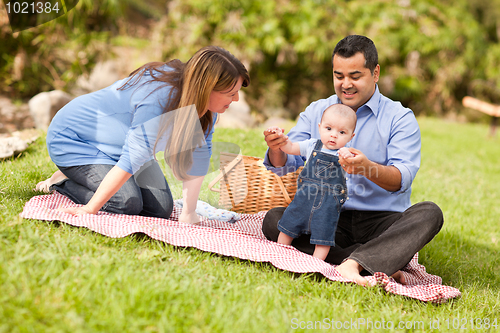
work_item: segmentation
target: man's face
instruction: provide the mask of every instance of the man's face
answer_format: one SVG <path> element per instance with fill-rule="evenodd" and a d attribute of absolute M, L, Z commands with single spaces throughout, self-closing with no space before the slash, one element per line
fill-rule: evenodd
<path fill-rule="evenodd" d="M 378 64 L 373 73 L 373 75 L 369 69 L 365 67 L 365 56 L 360 52 L 349 58 L 345 58 L 335 55 L 333 59 L 333 74 L 334 88 L 337 95 L 340 99 L 342 103 L 350 107 L 355 111 L 369 100 L 375 91 L 375 85 L 379 79 L 380 68 Z"/>

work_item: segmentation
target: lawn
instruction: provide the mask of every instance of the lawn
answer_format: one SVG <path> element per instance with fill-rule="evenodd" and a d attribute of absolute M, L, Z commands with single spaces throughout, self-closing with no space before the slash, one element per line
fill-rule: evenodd
<path fill-rule="evenodd" d="M 31 191 L 37 182 L 48 177 L 55 169 L 48 156 L 42 137 L 20 156 L 0 162 L 0 333 L 7 332 L 275 332 L 308 331 L 300 328 L 315 327 L 328 332 L 328 324 L 339 327 L 340 322 L 357 323 L 356 330 L 367 331 L 370 321 L 374 329 L 402 325 L 411 331 L 454 331 L 459 328 L 479 328 L 500 329 L 500 204 L 500 138 L 487 138 L 488 125 L 457 124 L 428 118 L 419 118 L 422 134 L 422 166 L 413 185 L 412 202 L 428 200 L 436 202 L 444 212 L 445 224 L 440 234 L 420 252 L 420 263 L 426 266 L 428 272 L 443 277 L 443 283 L 461 289 L 462 297 L 442 305 L 434 305 L 387 293 L 379 289 L 332 282 L 314 274 L 296 274 L 279 270 L 268 264 L 224 257 L 190 248 L 179 248 L 137 234 L 117 240 L 83 229 L 56 222 L 25 220 L 18 216 L 27 200 L 38 193 Z M 216 131 L 214 141 L 236 143 L 244 155 L 262 156 L 265 148 L 261 130 L 246 131 L 221 129 Z M 211 191 L 204 190 L 200 198 L 213 203 L 218 199 Z M 180 197 L 180 184 L 172 184 L 172 191 Z"/>

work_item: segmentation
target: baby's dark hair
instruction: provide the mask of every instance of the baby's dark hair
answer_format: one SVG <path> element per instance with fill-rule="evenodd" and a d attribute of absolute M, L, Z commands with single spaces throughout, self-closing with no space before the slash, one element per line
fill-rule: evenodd
<path fill-rule="evenodd" d="M 323 112 L 322 119 L 321 117 L 321 122 L 323 122 L 323 118 L 326 112 L 331 112 L 342 117 L 347 118 L 351 120 L 353 124 L 353 132 L 354 132 L 356 125 L 357 117 L 355 111 L 349 107 L 343 104 L 333 104 L 326 108 Z"/>

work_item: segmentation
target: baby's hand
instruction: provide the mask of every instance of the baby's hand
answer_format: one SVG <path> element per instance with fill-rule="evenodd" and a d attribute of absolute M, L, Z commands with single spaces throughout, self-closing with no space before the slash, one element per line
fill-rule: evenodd
<path fill-rule="evenodd" d="M 344 147 L 343 147 L 338 150 L 339 157 L 340 156 L 344 159 L 346 159 L 350 157 L 354 157 L 354 154 L 351 153 L 348 148 Z"/>
<path fill-rule="evenodd" d="M 266 131 L 266 132 L 271 133 L 283 133 L 283 130 L 277 126 L 273 126 L 269 127 Z"/>

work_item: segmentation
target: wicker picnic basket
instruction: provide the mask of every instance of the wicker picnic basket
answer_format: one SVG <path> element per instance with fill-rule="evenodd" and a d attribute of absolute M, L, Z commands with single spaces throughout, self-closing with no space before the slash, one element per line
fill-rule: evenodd
<path fill-rule="evenodd" d="M 302 168 L 296 171 L 280 177 L 265 168 L 262 158 L 220 152 L 220 173 L 209 185 L 210 190 L 220 192 L 219 205 L 226 209 L 241 213 L 246 213 L 251 214 L 277 207 L 287 207 L 293 198 L 297 189 L 297 179 Z M 220 181 L 220 189 L 214 188 L 214 185 Z"/>

